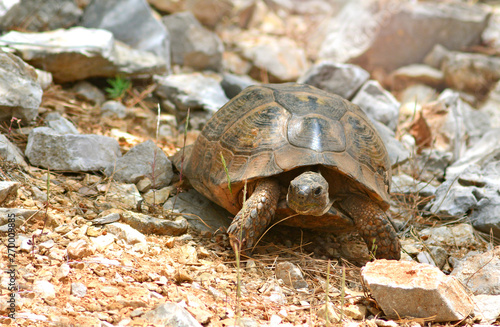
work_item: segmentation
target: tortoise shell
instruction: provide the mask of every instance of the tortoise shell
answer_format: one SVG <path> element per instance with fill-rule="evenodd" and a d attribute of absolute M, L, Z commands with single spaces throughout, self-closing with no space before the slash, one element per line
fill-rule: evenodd
<path fill-rule="evenodd" d="M 186 147 L 183 173 L 189 180 L 192 186 L 205 196 L 235 215 L 241 209 L 243 201 L 245 184 L 247 192 L 251 192 L 253 182 L 264 177 L 277 176 L 284 187 L 288 187 L 289 181 L 307 169 L 320 170 L 329 183 L 331 196 L 360 192 L 367 195 L 385 211 L 388 207 L 391 173 L 389 157 L 383 142 L 374 126 L 364 112 L 357 106 L 339 96 L 324 91 L 308 85 L 287 83 L 261 85 L 248 87 L 218 110 L 207 123 L 193 145 Z M 293 220 L 292 225 L 329 224 L 329 221 L 320 221 L 315 217 L 316 223 L 305 221 L 301 218 Z M 281 205 L 276 212 L 277 217 L 290 213 Z M 180 169 L 180 154 L 174 159 Z"/>

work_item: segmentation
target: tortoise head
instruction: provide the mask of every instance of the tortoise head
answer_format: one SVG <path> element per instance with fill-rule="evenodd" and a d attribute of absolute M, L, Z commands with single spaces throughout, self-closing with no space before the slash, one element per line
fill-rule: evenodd
<path fill-rule="evenodd" d="M 308 215 L 320 216 L 327 212 L 330 209 L 333 202 L 329 197 L 329 185 L 326 179 L 318 172 L 307 171 L 294 178 L 290 183 L 287 195 L 287 202 L 289 207 L 299 214 Z"/>

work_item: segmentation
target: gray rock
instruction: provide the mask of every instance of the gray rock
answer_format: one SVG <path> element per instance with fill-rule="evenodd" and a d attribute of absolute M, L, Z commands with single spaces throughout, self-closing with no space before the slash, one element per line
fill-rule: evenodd
<path fill-rule="evenodd" d="M 467 92 L 474 94 L 482 94 L 486 93 L 492 88 L 494 84 L 500 77 L 500 58 L 477 53 L 449 52 L 443 61 L 442 65 L 445 81 L 447 86 L 454 89 Z"/>
<path fill-rule="evenodd" d="M 170 57 L 170 38 L 169 33 L 165 27 L 159 20 L 155 18 L 146 0 L 109 0 L 105 1 L 92 1 L 85 9 L 82 21 L 82 27 L 104 29 L 113 33 L 115 39 L 120 41 L 130 46 L 135 49 L 151 52 L 164 60 L 167 63 L 169 71 Z"/>
<path fill-rule="evenodd" d="M 471 209 L 476 207 L 478 200 L 473 192 L 474 188 L 466 186 L 463 186 L 451 179 L 452 180 L 447 180 L 438 187 L 436 191 L 436 197 L 431 203 L 430 212 L 437 215 L 442 219 L 453 219 L 465 216 Z"/>
<path fill-rule="evenodd" d="M 467 247 L 477 244 L 474 234 L 474 230 L 470 224 L 462 223 L 457 225 L 449 226 L 444 226 L 428 228 L 424 229 L 419 232 L 420 237 L 424 238 L 427 245 L 440 246 Z"/>
<path fill-rule="evenodd" d="M 341 96 L 347 99 L 351 99 L 364 83 L 368 81 L 370 75 L 367 71 L 356 65 L 338 63 L 329 60 L 325 60 L 314 65 L 303 75 L 298 79 L 297 83 L 308 84 L 324 90 Z"/>
<path fill-rule="evenodd" d="M 17 191 L 20 185 L 21 184 L 17 182 L 5 181 L 0 181 L 0 204 L 2 204 L 8 199 L 13 199 L 17 197 Z"/>
<path fill-rule="evenodd" d="M 449 54 L 450 50 L 449 50 L 440 44 L 436 44 L 431 50 L 425 57 L 423 61 L 423 63 L 427 65 L 436 69 L 441 69 L 442 64 L 444 60 L 447 56 Z"/>
<path fill-rule="evenodd" d="M 436 187 L 426 182 L 419 181 L 408 175 L 404 174 L 401 174 L 392 176 L 391 193 L 402 194 L 418 194 L 425 197 L 433 196 L 436 191 Z"/>
<path fill-rule="evenodd" d="M 28 137 L 28 143 L 26 149 L 26 155 L 32 165 L 51 169 L 52 170 L 75 171 L 92 171 L 103 170 L 114 164 L 121 154 L 118 142 L 114 139 L 106 136 L 90 134 L 86 135 L 76 135 L 72 134 L 60 135 L 48 127 L 39 127 L 32 130 Z"/>
<path fill-rule="evenodd" d="M 473 300 L 475 305 L 474 312 L 474 316 L 481 318 L 481 323 L 488 324 L 493 324 L 500 316 L 500 295 L 491 295 L 481 294 L 473 297 Z"/>
<path fill-rule="evenodd" d="M 196 321 L 196 319 L 185 309 L 178 304 L 173 302 L 168 302 L 158 306 L 154 309 L 147 312 L 141 317 L 148 322 L 156 324 L 161 324 L 166 326 L 181 327 L 202 327 L 202 325 Z"/>
<path fill-rule="evenodd" d="M 460 261 L 457 267 L 452 271 L 451 275 L 459 280 L 467 288 L 476 295 L 480 294 L 493 295 L 500 295 L 500 247 L 498 246 L 492 250 L 482 253 L 473 255 L 466 257 Z"/>
<path fill-rule="evenodd" d="M 57 133 L 62 135 L 67 134 L 80 134 L 77 128 L 67 119 L 61 116 L 59 113 L 55 112 L 51 112 L 45 117 L 46 125 Z"/>
<path fill-rule="evenodd" d="M 172 163 L 161 149 L 157 147 L 152 140 L 148 140 L 133 147 L 122 157 L 117 160 L 116 165 L 107 167 L 105 171 L 106 176 L 111 176 L 118 181 L 128 183 L 136 183 L 145 178 L 149 178 L 155 184 L 153 188 L 161 188 L 169 185 L 172 179 L 173 175 Z"/>
<path fill-rule="evenodd" d="M 27 223 L 28 219 L 32 219 L 34 218 L 38 219 L 43 216 L 38 210 L 34 210 L 17 208 L 0 208 L 0 226 L 5 227 L 9 222 L 9 217 L 15 216 L 15 220 L 14 222 L 16 227 L 20 226 Z M 6 231 L 3 228 L 2 231 Z"/>
<path fill-rule="evenodd" d="M 80 298 L 85 296 L 87 292 L 87 288 L 84 284 L 76 282 L 75 283 L 71 283 L 71 295 L 78 297 L 80 297 Z"/>
<path fill-rule="evenodd" d="M 95 104 L 100 105 L 106 100 L 104 93 L 97 87 L 90 83 L 86 81 L 80 81 L 75 84 L 72 89 L 76 94 L 76 96 L 85 100 L 91 102 Z"/>
<path fill-rule="evenodd" d="M 0 37 L 0 41 L 12 48 L 26 61 L 34 66 L 52 73 L 55 81 L 60 83 L 85 79 L 91 77 L 114 77 L 118 75 L 130 76 L 160 74 L 167 72 L 167 65 L 164 59 L 148 52 L 132 49 L 120 42 L 114 40 L 113 35 L 108 31 L 96 29 L 88 29 L 81 27 L 75 27 L 67 30 L 62 29 L 40 33 L 23 33 L 12 31 Z"/>
<path fill-rule="evenodd" d="M 434 149 L 423 149 L 421 153 L 417 157 L 416 163 L 418 171 L 421 172 L 420 179 L 426 181 L 433 181 L 431 180 L 443 181 L 447 167 L 452 163 L 452 153 L 438 150 Z"/>
<path fill-rule="evenodd" d="M 35 67 L 35 70 L 37 74 L 37 80 L 43 90 L 47 90 L 53 82 L 53 78 L 52 74 L 43 70 L 37 69 Z"/>
<path fill-rule="evenodd" d="M 372 121 L 380 136 L 388 152 L 391 163 L 393 167 L 406 161 L 410 158 L 410 153 L 395 137 L 395 133 L 385 125 L 377 121 Z"/>
<path fill-rule="evenodd" d="M 220 85 L 220 81 L 211 75 L 199 73 L 183 74 L 164 76 L 155 76 L 155 80 L 158 84 L 156 94 L 162 98 L 170 100 L 179 110 L 186 111 L 189 107 L 192 111 L 198 109 L 204 109 L 213 112 L 217 111 L 221 107 L 229 100 L 226 96 L 223 89 Z"/>
<path fill-rule="evenodd" d="M 296 289 L 304 288 L 308 288 L 308 285 L 303 276 L 302 272 L 299 267 L 290 262 L 286 261 L 285 262 L 281 262 L 276 265 L 276 269 L 275 273 L 277 279 L 282 279 L 285 284 Z"/>
<path fill-rule="evenodd" d="M 6 10 L 2 12 L 0 19 L 0 27 L 3 31 L 10 30 L 39 31 L 48 30 L 53 30 L 59 28 L 67 28 L 76 24 L 82 15 L 82 11 L 74 0 L 47 0 L 41 2 L 37 0 L 22 0 L 18 1 L 2 1 L 8 5 L 13 5 L 8 8 L 1 8 Z"/>
<path fill-rule="evenodd" d="M 500 114 L 498 110 L 500 106 L 500 82 L 497 82 L 492 88 L 488 95 L 486 99 L 479 109 L 481 112 L 485 113 L 489 118 L 490 124 L 492 128 L 500 128 Z"/>
<path fill-rule="evenodd" d="M 481 37 L 483 44 L 487 44 L 490 48 L 491 47 L 495 49 L 500 49 L 500 12 L 497 10 L 492 10 L 492 14 L 488 22 L 487 26 L 484 30 Z"/>
<path fill-rule="evenodd" d="M 119 221 L 121 218 L 120 214 L 116 212 L 112 213 L 111 213 L 102 217 L 96 218 L 92 220 L 92 225 L 102 225 L 110 223 Z"/>
<path fill-rule="evenodd" d="M 56 295 L 56 293 L 54 285 L 49 282 L 45 280 L 35 280 L 33 284 L 33 291 L 39 296 L 44 299 L 54 299 Z"/>
<path fill-rule="evenodd" d="M 224 73 L 223 78 L 220 84 L 224 91 L 227 97 L 230 99 L 234 97 L 247 87 L 253 85 L 258 85 L 258 82 L 245 75 L 237 75 L 229 73 Z"/>
<path fill-rule="evenodd" d="M 38 113 L 38 109 L 42 99 L 43 91 L 37 79 L 37 75 L 33 67 L 24 62 L 18 57 L 12 54 L 0 51 L 0 121 L 10 120 L 13 117 L 21 119 L 24 124 L 31 122 L 35 118 Z"/>
<path fill-rule="evenodd" d="M 101 107 L 101 115 L 104 117 L 116 117 L 120 119 L 122 119 L 126 117 L 126 107 L 122 103 L 118 101 L 111 100 L 103 103 Z"/>
<path fill-rule="evenodd" d="M 490 13 L 485 7 L 460 3 L 412 2 L 387 1 L 383 3 L 374 1 L 349 2 L 332 21 L 329 27 L 330 32 L 325 39 L 320 51 L 320 57 L 332 59 L 339 62 L 348 62 L 359 64 L 368 71 L 376 67 L 390 71 L 405 65 L 422 62 L 425 56 L 436 44 L 440 44 L 451 50 L 456 50 L 480 43 L 481 34 L 487 24 Z"/>
<path fill-rule="evenodd" d="M 187 232 L 188 226 L 187 220 L 183 217 L 178 217 L 172 220 L 167 218 L 164 219 L 160 219 L 143 214 L 127 211 L 122 213 L 122 221 L 142 233 L 147 234 L 167 235 L 178 236 L 183 234 Z M 165 214 L 168 218 L 168 213 Z"/>
<path fill-rule="evenodd" d="M 139 243 L 146 243 L 146 236 L 137 230 L 126 224 L 115 222 L 105 226 L 105 229 L 110 233 L 116 235 L 118 239 L 123 239 L 127 244 L 133 245 Z"/>
<path fill-rule="evenodd" d="M 286 37 L 276 37 L 268 35 L 253 35 L 250 33 L 241 33 L 237 39 L 235 46 L 245 59 L 249 60 L 253 65 L 250 75 L 252 78 L 261 79 L 263 75 L 267 75 L 270 82 L 278 82 L 295 81 L 307 70 L 307 63 L 305 51 L 297 45 L 295 41 Z"/>
<path fill-rule="evenodd" d="M 204 28 L 190 11 L 164 16 L 162 20 L 172 36 L 171 45 L 172 59 L 172 63 L 193 68 L 200 71 L 207 70 L 220 71 L 222 68 L 222 55 L 224 51 L 224 47 L 222 41 L 215 33 Z"/>
<path fill-rule="evenodd" d="M 194 230 L 202 232 L 207 231 L 214 232 L 220 229 L 229 227 L 231 221 L 229 218 L 234 217 L 229 212 L 213 203 L 193 189 L 191 189 L 185 192 L 179 193 L 175 196 L 170 198 L 164 205 L 164 209 L 171 211 L 175 202 L 175 207 L 172 212 L 183 213 L 186 219 Z"/>
<path fill-rule="evenodd" d="M 28 166 L 20 149 L 9 141 L 5 135 L 0 135 L 0 157 L 1 159 L 21 166 L 26 168 Z"/>
<path fill-rule="evenodd" d="M 371 80 L 366 82 L 356 94 L 352 100 L 353 103 L 357 105 L 373 120 L 381 122 L 392 130 L 396 129 L 398 121 L 400 103 L 396 99 L 393 95 L 384 89 L 382 87 L 376 80 Z"/>
<path fill-rule="evenodd" d="M 138 204 L 142 202 L 142 198 L 135 184 L 129 184 L 113 183 L 107 193 L 107 199 L 115 202 L 116 207 L 123 209 L 132 210 L 137 210 Z"/>
<path fill-rule="evenodd" d="M 405 317 L 418 318 L 427 318 L 432 317 L 432 321 L 439 322 L 462 320 L 467 317 L 473 310 L 473 303 L 463 287 L 457 280 L 446 275 L 437 268 L 429 265 L 407 261 L 379 260 L 365 264 L 361 271 L 361 276 L 370 290 L 372 295 L 388 317 L 392 319 L 400 319 Z"/>
<path fill-rule="evenodd" d="M 440 88 L 444 83 L 444 73 L 440 70 L 427 65 L 421 64 L 411 64 L 413 65 L 404 66 L 399 68 L 393 72 L 390 76 L 390 82 L 393 90 L 401 90 L 406 88 L 411 85 L 418 84 L 422 84 L 430 86 L 434 88 Z"/>

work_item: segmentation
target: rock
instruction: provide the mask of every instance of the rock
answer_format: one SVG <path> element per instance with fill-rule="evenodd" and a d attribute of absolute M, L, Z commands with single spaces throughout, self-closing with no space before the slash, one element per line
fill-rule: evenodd
<path fill-rule="evenodd" d="M 16 228 L 28 222 L 28 220 L 44 218 L 42 214 L 38 210 L 34 210 L 18 208 L 0 208 L 0 226 L 4 227 L 3 226 L 9 223 L 8 217 L 14 215 L 16 218 L 14 223 L 15 223 Z M 46 223 L 50 223 L 50 219 L 49 221 Z"/>
<path fill-rule="evenodd" d="M 343 311 L 345 315 L 355 320 L 363 320 L 366 316 L 368 311 L 366 306 L 365 306 L 361 304 L 349 304 L 345 306 L 344 305 Z"/>
<path fill-rule="evenodd" d="M 500 295 L 491 295 L 482 294 L 476 295 L 473 299 L 475 305 L 474 312 L 475 317 L 482 317 L 481 322 L 487 324 L 493 324 L 497 320 L 500 315 Z"/>
<path fill-rule="evenodd" d="M 142 202 L 142 198 L 135 184 L 122 184 L 112 183 L 110 188 L 107 193 L 106 198 L 107 201 L 114 202 L 115 206 L 121 209 L 131 210 L 132 209 L 137 210 L 138 203 Z"/>
<path fill-rule="evenodd" d="M 399 68 L 390 74 L 390 80 L 391 86 L 393 90 L 402 90 L 406 88 L 411 85 L 418 84 L 422 84 L 430 86 L 434 88 L 440 88 L 444 83 L 444 73 L 440 70 L 427 65 L 421 64 L 411 64 L 413 65 L 404 66 Z"/>
<path fill-rule="evenodd" d="M 319 54 L 320 58 L 331 59 L 338 62 L 349 62 L 357 64 L 370 71 L 376 67 L 389 71 L 410 64 L 422 62 L 425 56 L 437 43 L 451 50 L 459 50 L 479 43 L 481 34 L 487 24 L 490 13 L 484 6 L 473 6 L 461 3 L 425 2 L 410 2 L 388 1 L 381 4 L 375 0 L 360 2 L 349 2 L 331 21 L 328 34 L 323 43 Z"/>
<path fill-rule="evenodd" d="M 370 290 L 372 295 L 388 317 L 392 319 L 400 319 L 405 317 L 420 318 L 427 318 L 432 317 L 434 322 L 445 322 L 465 319 L 473 311 L 473 303 L 465 290 L 457 280 L 442 273 L 438 268 L 428 265 L 405 261 L 378 260 L 366 264 L 361 271 L 361 276 Z"/>
<path fill-rule="evenodd" d="M 207 70 L 220 71 L 222 68 L 222 55 L 224 51 L 224 46 L 220 38 L 215 33 L 204 28 L 191 12 L 188 11 L 169 15 L 163 17 L 162 21 L 171 34 L 172 38 L 171 42 L 172 62 L 174 64 L 190 67 L 200 71 Z"/>
<path fill-rule="evenodd" d="M 457 225 L 449 226 L 444 226 L 428 228 L 421 230 L 419 234 L 421 238 L 425 240 L 425 244 L 430 245 L 445 245 L 455 247 L 469 247 L 477 243 L 474 234 L 474 230 L 470 224 L 462 223 Z"/>
<path fill-rule="evenodd" d="M 336 313 L 335 306 L 330 302 L 328 302 L 320 307 L 317 312 L 316 315 L 321 318 L 332 323 L 337 323 L 341 321 L 341 318 L 337 312 Z"/>
<path fill-rule="evenodd" d="M 440 44 L 436 44 L 431 50 L 425 57 L 423 63 L 427 65 L 436 69 L 441 69 L 442 64 L 447 55 L 449 54 L 450 50 L 449 50 Z"/>
<path fill-rule="evenodd" d="M 4 1 L 3 6 L 7 3 L 10 6 L 7 8 L 3 8 L 0 21 L 0 27 L 3 31 L 14 30 L 34 31 L 53 30 L 59 28 L 66 28 L 75 25 L 79 20 L 82 15 L 82 10 L 78 7 L 76 2 L 72 0 L 48 0 L 41 2 L 37 0 L 19 0 L 17 1 Z"/>
<path fill-rule="evenodd" d="M 55 112 L 51 112 L 45 117 L 46 125 L 53 130 L 58 134 L 64 135 L 65 134 L 80 134 L 77 128 L 67 119 L 61 116 L 59 113 Z"/>
<path fill-rule="evenodd" d="M 47 127 L 39 127 L 32 130 L 28 138 L 28 143 L 26 149 L 26 155 L 32 165 L 55 170 L 72 171 L 76 172 L 85 171 L 96 171 L 105 169 L 113 164 L 121 154 L 118 142 L 114 139 L 106 136 L 90 134 L 84 135 L 77 135 L 73 134 L 59 135 L 53 130 Z"/>
<path fill-rule="evenodd" d="M 391 193 L 395 194 L 418 194 L 425 197 L 433 196 L 436 191 L 436 187 L 429 183 L 420 181 L 415 179 L 408 175 L 404 174 L 400 174 L 398 175 L 393 175 L 392 178 Z"/>
<path fill-rule="evenodd" d="M 181 11 L 185 10 L 185 1 L 181 1 L 173 0 L 175 1 L 167 0 L 148 0 L 148 3 L 163 12 L 172 13 Z"/>
<path fill-rule="evenodd" d="M 352 102 L 360 107 L 371 119 L 382 123 L 394 131 L 397 127 L 400 104 L 392 94 L 382 88 L 382 87 L 376 80 L 371 80 L 366 82 L 356 94 L 352 100 Z"/>
<path fill-rule="evenodd" d="M 443 61 L 442 66 L 445 81 L 447 86 L 454 89 L 467 92 L 474 94 L 486 94 L 500 77 L 500 58 L 477 53 L 449 52 Z"/>
<path fill-rule="evenodd" d="M 112 176 L 115 180 L 126 183 L 136 183 L 145 178 L 149 178 L 154 183 L 153 188 L 161 188 L 170 184 L 173 174 L 172 164 L 163 151 L 154 144 L 153 140 L 149 140 L 133 147 L 124 155 L 116 161 L 116 165 L 107 167 L 104 173 L 108 176 Z"/>
<path fill-rule="evenodd" d="M 452 163 L 453 154 L 449 152 L 436 150 L 437 149 L 423 149 L 420 155 L 416 157 L 416 162 L 418 169 L 421 173 L 420 178 L 426 181 L 432 181 L 434 178 L 438 181 L 443 181 L 447 167 Z"/>
<path fill-rule="evenodd" d="M 351 99 L 364 83 L 368 81 L 370 75 L 367 71 L 356 65 L 337 63 L 330 60 L 326 60 L 318 63 L 309 68 L 307 72 L 299 78 L 297 82 L 303 84 L 308 84 L 332 93 L 339 95 L 344 98 Z"/>
<path fill-rule="evenodd" d="M 496 49 L 500 49 L 500 11 L 495 7 L 494 7 L 490 18 L 487 26 L 483 31 L 481 38 L 482 38 L 482 43 L 487 45 L 489 47 Z"/>
<path fill-rule="evenodd" d="M 185 4 L 187 10 L 193 13 L 196 18 L 204 25 L 213 28 L 225 17 L 229 15 L 233 6 L 233 2 L 229 0 L 187 0 Z"/>
<path fill-rule="evenodd" d="M 54 299 L 56 295 L 56 293 L 54 285 L 49 282 L 45 280 L 35 280 L 33 284 L 33 291 L 39 296 L 44 299 Z"/>
<path fill-rule="evenodd" d="M 93 225 L 102 225 L 118 221 L 121 219 L 120 213 L 116 212 L 112 212 L 114 213 L 105 214 L 104 216 L 97 218 L 95 218 L 92 222 Z"/>
<path fill-rule="evenodd" d="M 245 75 L 237 75 L 229 73 L 223 73 L 223 78 L 220 84 L 228 98 L 231 99 L 241 92 L 245 88 L 252 85 L 258 85 L 258 82 Z"/>
<path fill-rule="evenodd" d="M 476 207 L 478 201 L 476 197 L 473 193 L 474 189 L 470 187 L 460 185 L 459 183 L 455 183 L 455 179 L 447 180 L 436 189 L 436 196 L 432 203 L 429 211 L 437 215 L 442 219 L 454 219 L 458 217 L 462 217 L 468 213 L 470 209 Z"/>
<path fill-rule="evenodd" d="M 226 96 L 218 80 L 210 74 L 194 73 L 192 74 L 183 74 L 164 76 L 156 76 L 155 80 L 158 84 L 156 94 L 162 98 L 170 100 L 179 110 L 186 111 L 189 107 L 192 111 L 198 109 L 204 109 L 214 113 L 229 100 Z"/>
<path fill-rule="evenodd" d="M 71 242 L 67 245 L 67 254 L 69 259 L 74 260 L 79 260 L 85 257 L 92 255 L 94 252 L 94 250 L 87 241 L 83 239 L 80 239 L 75 241 Z"/>
<path fill-rule="evenodd" d="M 130 226 L 119 222 L 115 222 L 107 225 L 105 227 L 107 231 L 115 235 L 120 239 L 123 239 L 127 244 L 133 245 L 139 243 L 146 243 L 146 236 Z"/>
<path fill-rule="evenodd" d="M 489 118 L 490 124 L 492 128 L 500 128 L 500 116 L 498 113 L 498 107 L 500 107 L 500 82 L 497 82 L 492 88 L 486 99 L 479 109 L 482 112 L 487 114 Z"/>
<path fill-rule="evenodd" d="M 178 304 L 172 302 L 168 302 L 158 306 L 154 309 L 147 312 L 142 316 L 143 319 L 150 323 L 175 326 L 178 327 L 202 327 L 202 325 L 196 321 L 190 313 L 185 309 Z"/>
<path fill-rule="evenodd" d="M 40 85 L 44 91 L 48 89 L 52 84 L 53 82 L 53 78 L 51 73 L 38 69 L 35 68 L 35 70 L 37 74 L 37 80 Z"/>
<path fill-rule="evenodd" d="M 116 238 L 116 236 L 110 233 L 105 235 L 100 235 L 96 237 L 91 237 L 90 240 L 92 244 L 96 249 L 98 251 L 105 251 L 109 246 L 115 242 Z"/>
<path fill-rule="evenodd" d="M 164 205 L 164 209 L 171 210 L 175 202 L 174 212 L 185 213 L 184 217 L 192 228 L 197 231 L 202 232 L 208 231 L 212 233 L 220 229 L 229 227 L 232 215 L 224 209 L 218 206 L 200 194 L 195 189 L 191 189 L 185 192 L 179 193 L 175 196 L 170 198 Z"/>
<path fill-rule="evenodd" d="M 66 30 L 62 29 L 40 33 L 23 33 L 12 31 L 0 37 L 1 42 L 7 44 L 12 48 L 26 61 L 36 67 L 41 68 L 53 74 L 54 80 L 59 83 L 80 80 L 92 77 L 114 77 L 118 75 L 131 76 L 161 74 L 167 72 L 167 65 L 164 59 L 150 53 L 129 48 L 120 42 L 116 42 L 110 32 L 98 29 L 88 29 L 81 27 L 76 27 Z"/>
<path fill-rule="evenodd" d="M 285 284 L 296 289 L 304 288 L 308 288 L 308 285 L 303 276 L 302 272 L 299 267 L 290 262 L 286 261 L 285 262 L 281 262 L 276 265 L 276 278 L 283 280 Z"/>
<path fill-rule="evenodd" d="M 7 201 L 5 200 L 15 199 L 17 196 L 17 191 L 20 185 L 20 183 L 16 182 L 4 181 L 0 181 L 0 204 L 2 204 Z"/>
<path fill-rule="evenodd" d="M 459 262 L 450 275 L 460 280 L 459 281 L 467 288 L 476 295 L 480 294 L 493 295 L 500 295 L 500 247 L 498 246 L 491 250 L 486 252 L 473 255 L 466 257 Z"/>
<path fill-rule="evenodd" d="M 28 166 L 20 149 L 10 142 L 5 135 L 0 135 L 0 157 L 1 159 L 14 164 L 17 164 L 25 168 Z"/>
<path fill-rule="evenodd" d="M 147 204 L 154 205 L 156 204 L 163 205 L 167 200 L 170 196 L 175 187 L 169 186 L 156 190 L 149 189 L 143 196 L 144 200 Z"/>
<path fill-rule="evenodd" d="M 304 50 L 295 43 L 292 39 L 285 37 L 276 37 L 268 35 L 262 35 L 256 36 L 249 33 L 241 33 L 237 39 L 235 45 L 244 58 L 252 62 L 253 67 L 249 74 L 252 78 L 261 80 L 263 75 L 267 75 L 270 82 L 278 82 L 295 81 L 304 73 L 307 68 L 307 62 Z"/>
<path fill-rule="evenodd" d="M 75 92 L 77 97 L 95 104 L 100 106 L 100 105 L 107 100 L 103 92 L 97 87 L 90 83 L 86 81 L 78 81 L 72 88 L 73 92 Z"/>
<path fill-rule="evenodd" d="M 140 232 L 146 234 L 168 235 L 177 236 L 181 235 L 187 232 L 188 227 L 188 223 L 184 217 L 178 217 L 174 220 L 168 219 L 161 219 L 153 217 L 143 214 L 127 211 L 122 213 L 122 221 L 129 225 Z"/>
<path fill-rule="evenodd" d="M 114 38 L 128 45 L 132 48 L 153 53 L 164 60 L 167 65 L 167 70 L 170 70 L 170 37 L 169 32 L 158 19 L 155 18 L 146 0 L 109 0 L 107 1 L 92 1 L 85 9 L 81 25 L 90 28 L 94 28 L 107 30 L 113 33 Z"/>
<path fill-rule="evenodd" d="M 119 119 L 122 119 L 126 117 L 126 108 L 121 102 L 117 101 L 110 100 L 103 103 L 101 107 L 101 115 L 104 117 L 115 117 Z"/>
<path fill-rule="evenodd" d="M 395 133 L 385 125 L 377 121 L 372 121 L 380 136 L 388 152 L 391 163 L 393 167 L 406 161 L 410 158 L 410 153 L 395 137 Z"/>
<path fill-rule="evenodd" d="M 87 288 L 84 284 L 76 282 L 72 283 L 71 284 L 71 295 L 78 297 L 80 297 L 80 298 L 85 296 L 87 292 Z"/>
<path fill-rule="evenodd" d="M 22 120 L 23 124 L 29 123 L 35 118 L 38 113 L 38 109 L 42 99 L 43 91 L 37 79 L 37 75 L 33 67 L 27 64 L 18 57 L 12 54 L 0 51 L 0 121 L 10 120 L 14 117 Z"/>

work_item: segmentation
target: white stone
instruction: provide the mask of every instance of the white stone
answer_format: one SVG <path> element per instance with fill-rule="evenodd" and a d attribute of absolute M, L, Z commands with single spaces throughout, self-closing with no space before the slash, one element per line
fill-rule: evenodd
<path fill-rule="evenodd" d="M 44 299 L 54 299 L 56 294 L 56 292 L 53 284 L 45 280 L 36 280 L 33 284 L 33 291 L 37 294 Z"/>
<path fill-rule="evenodd" d="M 146 236 L 128 225 L 117 222 L 106 225 L 106 230 L 111 233 L 115 234 L 118 238 L 126 241 L 127 243 L 132 245 L 138 243 L 146 243 Z"/>

